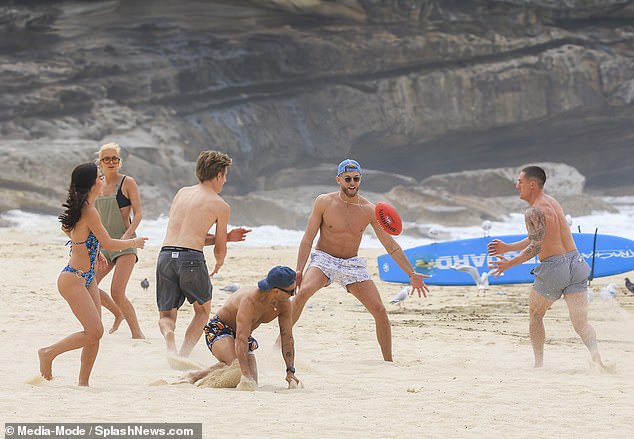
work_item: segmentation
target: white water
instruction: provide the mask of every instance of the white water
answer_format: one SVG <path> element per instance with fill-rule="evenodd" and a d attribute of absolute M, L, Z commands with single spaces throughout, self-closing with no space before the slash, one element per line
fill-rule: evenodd
<path fill-rule="evenodd" d="M 634 240 L 634 196 L 627 197 L 606 197 L 605 200 L 617 208 L 619 213 L 597 212 L 589 216 L 573 217 L 572 231 L 577 232 L 579 227 L 583 233 L 594 233 L 596 227 L 600 233 L 615 235 Z M 52 239 L 67 240 L 66 236 L 60 231 L 60 224 L 55 216 L 36 214 L 13 210 L 0 215 L 0 218 L 12 222 L 17 229 L 39 230 L 43 236 L 47 236 Z M 282 229 L 273 225 L 264 226 L 252 227 L 253 231 L 248 236 L 246 241 L 235 245 L 254 247 L 287 246 L 298 246 L 304 231 Z M 138 236 L 146 236 L 150 238 L 147 246 L 161 246 L 169 218 L 163 216 L 155 220 L 143 220 L 137 232 Z M 432 224 L 419 224 L 419 228 L 435 228 L 444 239 L 461 239 L 479 237 L 485 234 L 480 226 L 458 227 L 449 227 Z M 523 214 L 518 213 L 509 215 L 507 220 L 500 222 L 491 222 L 490 235 L 519 234 L 526 234 Z M 433 242 L 431 239 L 402 235 L 395 238 L 404 249 Z M 381 244 L 369 228 L 362 241 L 361 248 L 380 248 Z"/>

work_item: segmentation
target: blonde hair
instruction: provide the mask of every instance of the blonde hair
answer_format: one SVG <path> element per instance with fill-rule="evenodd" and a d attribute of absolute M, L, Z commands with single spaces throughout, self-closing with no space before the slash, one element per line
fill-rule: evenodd
<path fill-rule="evenodd" d="M 113 143 L 107 143 L 101 146 L 97 153 L 96 152 L 97 156 L 96 163 L 99 165 L 101 159 L 103 154 L 103 152 L 112 150 L 116 151 L 117 155 L 119 158 L 119 166 L 121 167 L 123 163 L 120 156 L 121 149 L 119 145 L 116 143 L 111 142 Z"/>
<path fill-rule="evenodd" d="M 116 143 L 108 143 L 103 145 L 102 145 L 97 153 L 99 157 L 101 157 L 101 153 L 105 151 L 111 150 L 115 150 L 119 156 L 121 150 L 120 146 Z"/>
<path fill-rule="evenodd" d="M 199 181 L 202 182 L 214 179 L 219 174 L 225 175 L 228 167 L 232 164 L 232 159 L 227 154 L 217 151 L 207 150 L 209 151 L 202 151 L 199 156 L 196 163 L 196 175 Z"/>

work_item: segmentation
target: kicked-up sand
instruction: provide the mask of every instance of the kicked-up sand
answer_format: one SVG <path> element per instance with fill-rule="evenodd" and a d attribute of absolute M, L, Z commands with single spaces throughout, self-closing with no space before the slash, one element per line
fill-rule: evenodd
<path fill-rule="evenodd" d="M 78 387 L 79 351 L 63 354 L 53 361 L 51 382 L 39 377 L 38 350 L 81 328 L 56 288 L 56 277 L 69 258 L 64 236 L 50 232 L 0 229 L 1 353 L 0 416 L 4 422 L 201 422 L 204 438 L 227 436 L 242 438 L 322 438 L 413 437 L 446 438 L 631 438 L 634 418 L 634 297 L 624 295 L 623 278 L 631 273 L 593 281 L 595 292 L 612 281 L 619 287 L 617 300 L 602 301 L 598 293 L 589 306 L 590 320 L 596 330 L 602 356 L 615 370 L 607 374 L 591 366 L 587 351 L 570 324 L 564 301 L 557 301 L 546 316 L 545 367 L 535 370 L 528 334 L 528 285 L 494 286 L 481 298 L 474 287 L 432 287 L 428 299 L 408 298 L 401 308 L 388 302 L 401 286 L 379 282 L 376 258 L 380 250 L 361 250 L 368 259 L 370 272 L 377 283 L 392 322 L 394 363 L 382 362 L 372 318 L 355 299 L 338 286 L 329 286 L 312 297 L 294 330 L 297 375 L 302 385 L 297 389 L 288 389 L 283 359 L 275 343 L 278 331 L 277 322 L 259 327 L 254 334 L 261 347 L 256 351 L 260 383 L 256 392 L 236 391 L 236 373 L 230 386 L 174 384 L 185 372 L 171 368 L 157 323 L 154 274 L 159 242 L 141 251 L 126 294 L 134 305 L 147 340 L 132 340 L 126 322 L 113 334 L 104 335 L 88 389 Z M 219 277 L 214 280 L 213 313 L 229 295 L 219 289 L 230 282 L 253 286 L 275 264 L 295 266 L 296 248 L 274 247 L 256 249 L 233 243 Z M 202 338 L 190 357 L 179 362 L 183 369 L 215 364 Z M 186 303 L 180 313 L 175 337 L 180 345 L 193 308 Z M 103 308 L 104 328 L 111 328 L 114 317 Z M 152 282 L 147 293 L 139 285 L 145 276 Z M 213 266 L 212 249 L 206 250 L 208 265 Z"/>

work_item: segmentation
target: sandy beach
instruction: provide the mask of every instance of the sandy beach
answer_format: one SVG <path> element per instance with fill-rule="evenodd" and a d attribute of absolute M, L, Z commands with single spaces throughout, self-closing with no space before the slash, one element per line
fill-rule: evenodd
<path fill-rule="evenodd" d="M 0 266 L 2 378 L 0 411 L 3 422 L 202 422 L 204 439 L 228 435 L 240 438 L 428 437 L 435 438 L 631 438 L 634 421 L 634 296 L 624 296 L 623 275 L 595 280 L 592 285 L 596 292 L 613 281 L 620 289 L 616 300 L 605 302 L 597 295 L 589 307 L 590 322 L 595 326 L 603 358 L 615 366 L 615 373 L 607 374 L 590 367 L 587 350 L 572 329 L 564 301 L 557 301 L 546 316 L 545 368 L 535 370 L 528 334 L 528 285 L 493 286 L 484 297 L 476 297 L 476 288 L 432 287 L 428 299 L 409 298 L 402 309 L 388 301 L 401 287 L 379 281 L 376 260 L 379 250 L 362 250 L 392 319 L 394 364 L 382 362 L 371 317 L 354 298 L 337 285 L 321 290 L 309 303 L 295 330 L 297 375 L 306 388 L 287 391 L 282 356 L 274 345 L 278 325 L 263 325 L 254 334 L 260 345 L 257 356 L 261 387 L 255 392 L 167 384 L 182 374 L 167 365 L 164 343 L 158 329 L 153 277 L 159 242 L 143 250 L 127 290 L 148 340 L 132 340 L 125 322 L 115 334 L 107 335 L 113 316 L 103 309 L 105 333 L 88 389 L 76 387 L 80 351 L 63 354 L 53 364 L 54 381 L 40 383 L 37 350 L 81 328 L 55 287 L 57 276 L 69 256 L 61 235 L 0 228 L 1 262 Z M 253 285 L 275 264 L 295 266 L 296 247 L 248 248 L 234 243 L 215 285 L 212 312 L 229 296 L 219 288 L 230 282 Z M 211 365 L 212 358 L 201 338 L 190 359 L 202 365 Z M 176 340 L 180 342 L 193 310 L 186 304 L 179 314 Z M 138 283 L 146 276 L 151 282 L 150 290 L 144 292 Z M 208 266 L 213 259 L 211 249 L 206 251 Z"/>

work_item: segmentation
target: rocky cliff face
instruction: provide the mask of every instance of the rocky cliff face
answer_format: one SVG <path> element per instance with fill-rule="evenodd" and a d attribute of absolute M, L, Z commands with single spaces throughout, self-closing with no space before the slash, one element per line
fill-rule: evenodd
<path fill-rule="evenodd" d="M 226 191 L 237 196 L 256 190 L 278 189 L 284 169 L 310 169 L 350 156 L 358 158 L 366 168 L 398 173 L 418 181 L 439 173 L 512 166 L 535 161 L 564 162 L 579 169 L 591 189 L 632 186 L 630 157 L 634 138 L 634 0 L 469 0 L 225 1 L 116 0 L 112 1 L 16 1 L 0 8 L 0 210 L 18 207 L 29 210 L 58 212 L 72 166 L 93 157 L 100 143 L 115 141 L 126 147 L 125 170 L 140 182 L 147 214 L 164 212 L 177 187 L 194 182 L 192 163 L 201 149 L 226 150 L 234 159 Z M 322 184 L 309 178 L 294 184 Z"/>

